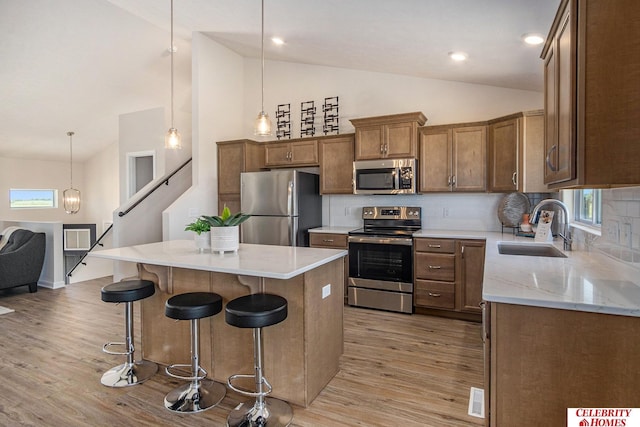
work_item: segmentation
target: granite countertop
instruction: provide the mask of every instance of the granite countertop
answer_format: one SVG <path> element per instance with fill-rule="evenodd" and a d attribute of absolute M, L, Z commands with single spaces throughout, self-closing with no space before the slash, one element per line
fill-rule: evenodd
<path fill-rule="evenodd" d="M 90 252 L 89 256 L 116 260 L 182 268 L 279 279 L 289 279 L 347 255 L 347 250 L 316 248 L 266 245 L 246 244 L 241 244 L 237 253 L 229 252 L 221 254 L 207 252 L 201 253 L 197 251 L 193 240 L 175 240 Z"/>
<path fill-rule="evenodd" d="M 534 243 L 533 239 L 515 236 L 509 233 L 445 230 L 425 230 L 415 233 L 414 237 L 454 238 L 463 239 L 482 239 L 486 241 L 486 252 L 483 289 L 483 299 L 494 302 L 564 309 L 640 317 L 640 272 L 635 268 L 597 251 L 563 251 L 568 258 L 557 258 L 498 254 L 497 245 L 498 241 L 513 241 Z M 553 242 L 558 249 L 562 249 L 562 240 Z"/>

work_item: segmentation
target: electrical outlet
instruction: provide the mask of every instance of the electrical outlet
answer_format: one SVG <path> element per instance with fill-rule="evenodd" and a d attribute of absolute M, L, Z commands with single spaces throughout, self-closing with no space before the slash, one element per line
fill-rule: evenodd
<path fill-rule="evenodd" d="M 444 209 L 443 207 L 442 213 L 442 217 L 445 218 L 449 217 L 449 208 L 445 207 Z"/>
<path fill-rule="evenodd" d="M 627 223 L 625 223 L 621 225 L 620 230 L 620 239 L 619 237 L 620 242 L 619 242 L 621 246 L 627 247 L 631 247 L 632 239 L 632 229 L 631 224 Z"/>
<path fill-rule="evenodd" d="M 352 208 L 350 207 L 345 207 L 345 216 L 349 216 L 352 215 Z"/>
<path fill-rule="evenodd" d="M 322 299 L 324 299 L 331 295 L 331 284 L 328 284 L 322 287 Z"/>

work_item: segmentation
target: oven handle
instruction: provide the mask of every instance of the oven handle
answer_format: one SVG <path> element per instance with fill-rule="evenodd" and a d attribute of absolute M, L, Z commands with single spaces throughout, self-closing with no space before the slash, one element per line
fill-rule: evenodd
<path fill-rule="evenodd" d="M 363 243 L 378 244 L 397 245 L 412 246 L 412 238 L 401 238 L 387 237 L 389 238 L 358 236 L 349 236 L 348 240 L 350 244 L 351 243 Z"/>

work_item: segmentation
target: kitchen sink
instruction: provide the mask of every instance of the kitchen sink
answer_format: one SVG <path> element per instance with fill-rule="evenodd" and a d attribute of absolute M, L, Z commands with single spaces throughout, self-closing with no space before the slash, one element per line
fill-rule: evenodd
<path fill-rule="evenodd" d="M 512 255 L 534 256 L 543 257 L 559 257 L 566 258 L 567 256 L 553 245 L 544 243 L 527 243 L 505 242 L 497 242 L 499 254 Z"/>

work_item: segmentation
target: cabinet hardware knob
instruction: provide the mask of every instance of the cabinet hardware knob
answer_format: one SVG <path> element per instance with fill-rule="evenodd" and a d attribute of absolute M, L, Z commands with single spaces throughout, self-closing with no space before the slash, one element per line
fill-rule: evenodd
<path fill-rule="evenodd" d="M 429 265 L 428 268 L 431 269 L 441 269 L 441 266 L 437 265 Z"/>
<path fill-rule="evenodd" d="M 517 172 L 513 172 L 512 178 L 512 182 L 515 187 L 517 187 L 517 183 L 516 179 L 517 175 Z"/>
<path fill-rule="evenodd" d="M 554 166 L 551 161 L 551 154 L 557 149 L 557 145 L 555 143 L 548 151 L 546 157 L 546 163 L 550 170 L 554 172 L 557 172 L 558 170 L 557 166 Z"/>
<path fill-rule="evenodd" d="M 430 292 L 427 294 L 431 297 L 441 297 L 441 294 L 437 293 L 434 293 Z"/>
<path fill-rule="evenodd" d="M 453 176 L 449 175 L 447 181 L 447 185 L 450 186 L 451 186 L 452 182 L 452 177 Z"/>
<path fill-rule="evenodd" d="M 456 187 L 457 187 L 456 182 L 456 175 L 453 175 L 452 178 L 452 185 Z"/>

